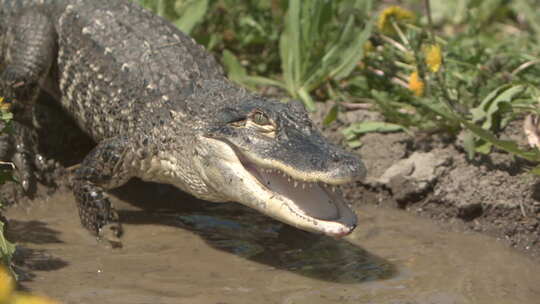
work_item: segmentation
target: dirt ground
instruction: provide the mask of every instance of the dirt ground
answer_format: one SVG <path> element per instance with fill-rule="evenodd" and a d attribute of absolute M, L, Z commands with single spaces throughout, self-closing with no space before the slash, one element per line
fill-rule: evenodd
<path fill-rule="evenodd" d="M 363 181 L 343 187 L 347 197 L 358 204 L 374 204 L 382 207 L 404 209 L 419 216 L 431 218 L 447 228 L 462 231 L 475 231 L 492 236 L 521 251 L 540 260 L 540 185 L 537 178 L 526 171 L 533 165 L 500 152 L 492 153 L 488 156 L 480 156 L 469 162 L 459 143 L 444 137 L 422 135 L 412 136 L 405 133 L 369 134 L 361 138 L 363 145 L 355 151 L 360 154 L 368 170 L 368 177 Z M 41 187 L 36 196 L 50 196 L 56 188 L 68 187 L 69 167 L 77 164 L 93 145 L 66 116 L 55 120 L 55 125 L 39 130 L 40 150 L 44 156 L 58 161 L 51 171 L 44 174 L 40 180 L 48 186 Z M 375 112 L 352 111 L 340 114 L 339 119 L 323 131 L 333 142 L 344 142 L 339 128 L 351 122 L 380 119 Z M 0 200 L 12 204 L 25 199 L 17 187 L 8 184 L 0 188 Z M 525 143 L 518 123 L 509 128 L 505 135 Z M 323 104 L 313 118 L 319 123 L 328 109 Z"/>
<path fill-rule="evenodd" d="M 414 136 L 401 132 L 386 134 L 372 133 L 361 137 L 362 146 L 356 150 L 361 156 L 368 170 L 368 175 L 365 181 L 345 187 L 345 192 L 350 201 L 365 204 L 374 204 L 390 208 L 400 208 L 423 217 L 428 217 L 451 229 L 462 231 L 474 231 L 489 235 L 535 258 L 540 260 L 540 185 L 538 177 L 527 172 L 535 165 L 497 150 L 488 155 L 479 155 L 473 160 L 468 160 L 466 154 L 460 145 L 459 137 L 455 140 L 441 136 L 430 136 L 422 134 Z M 338 121 L 323 131 L 336 142 L 344 142 L 339 130 L 341 126 L 359 121 L 380 119 L 376 113 L 363 111 L 355 111 L 342 114 Z M 502 136 L 516 140 L 525 147 L 526 140 L 521 128 L 521 122 L 517 121 L 509 125 Z M 326 111 L 323 107 L 315 116 L 314 120 L 319 122 Z"/>

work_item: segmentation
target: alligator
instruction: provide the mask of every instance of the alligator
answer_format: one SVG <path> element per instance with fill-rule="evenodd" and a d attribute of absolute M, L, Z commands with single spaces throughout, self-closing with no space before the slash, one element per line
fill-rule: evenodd
<path fill-rule="evenodd" d="M 301 101 L 286 103 L 251 92 L 229 81 L 213 56 L 191 38 L 164 19 L 128 0 L 0 0 L 0 95 L 11 101 L 15 118 L 23 123 L 31 118 L 38 93 L 44 91 L 51 95 L 74 120 L 80 128 L 96 142 L 95 148 L 87 155 L 73 174 L 73 190 L 82 225 L 98 236 L 120 236 L 122 230 L 121 222 L 105 191 L 121 186 L 134 176 L 146 181 L 171 184 L 195 197 L 212 202 L 239 202 L 278 220 L 304 230 L 339 237 L 349 234 L 356 227 L 357 217 L 342 197 L 338 185 L 361 179 L 365 174 L 365 167 L 357 156 L 329 142 L 313 124 Z"/>

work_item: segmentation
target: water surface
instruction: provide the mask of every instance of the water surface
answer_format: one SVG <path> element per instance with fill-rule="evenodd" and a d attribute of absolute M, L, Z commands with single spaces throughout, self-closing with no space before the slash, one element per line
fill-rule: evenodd
<path fill-rule="evenodd" d="M 59 193 L 50 198 L 8 210 L 7 216 L 11 221 L 12 238 L 19 243 L 18 258 L 23 261 L 25 273 L 23 287 L 35 292 L 44 293 L 68 303 L 112 303 L 116 304 L 163 303 L 360 303 L 540 303 L 540 265 L 489 237 L 448 231 L 431 222 L 400 211 L 367 206 L 359 209 L 359 226 L 353 234 L 341 240 L 310 234 L 287 226 L 237 204 L 228 203 L 220 204 L 198 201 L 166 186 L 152 184 L 132 183 L 116 192 L 114 202 L 124 221 L 123 249 L 111 249 L 99 242 L 80 226 L 72 193 Z"/>

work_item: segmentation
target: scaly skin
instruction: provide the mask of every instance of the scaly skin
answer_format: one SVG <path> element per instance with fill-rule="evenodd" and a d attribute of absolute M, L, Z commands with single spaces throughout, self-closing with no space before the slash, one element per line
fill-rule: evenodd
<path fill-rule="evenodd" d="M 328 143 L 312 125 L 303 107 L 297 103 L 284 104 L 249 92 L 229 82 L 212 56 L 190 38 L 163 19 L 126 0 L 59 0 L 0 0 L 0 55 L 1 61 L 0 94 L 13 100 L 16 120 L 29 122 L 36 93 L 43 89 L 56 98 L 82 129 L 96 141 L 97 146 L 83 161 L 74 178 L 74 190 L 83 226 L 96 233 L 105 233 L 104 227 L 117 236 L 121 231 L 117 215 L 104 191 L 120 186 L 133 177 L 172 184 L 197 197 L 212 201 L 237 201 L 299 228 L 339 236 L 349 233 L 356 226 L 356 218 L 346 205 L 329 193 L 327 185 L 336 185 L 358 179 L 364 175 L 363 164 L 353 155 Z M 300 185 L 309 189 L 299 191 Z"/>

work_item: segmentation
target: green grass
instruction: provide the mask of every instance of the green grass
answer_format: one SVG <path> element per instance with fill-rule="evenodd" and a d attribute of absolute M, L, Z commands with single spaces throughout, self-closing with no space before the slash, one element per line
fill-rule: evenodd
<path fill-rule="evenodd" d="M 0 259 L 2 263 L 8 267 L 12 274 L 14 273 L 11 267 L 12 265 L 11 263 L 12 257 L 15 251 L 15 245 L 11 243 L 4 237 L 5 227 L 4 223 L 0 220 Z M 10 132 L 11 126 L 11 121 L 13 117 L 12 113 L 8 111 L 7 106 L 5 106 L 4 99 L 0 97 L 0 134 Z M 13 167 L 11 163 L 7 162 L 0 162 L 0 186 L 9 181 L 13 181 L 13 177 L 12 173 Z M 0 215 L 3 208 L 3 202 L 0 202 Z"/>
<path fill-rule="evenodd" d="M 516 142 L 500 140 L 498 135 L 512 120 L 519 119 L 529 113 L 538 113 L 540 74 L 540 14 L 533 0 L 506 1 L 502 0 L 404 1 L 401 9 L 394 8 L 386 20 L 386 27 L 384 31 L 378 26 L 385 8 L 370 0 L 332 1 L 268 1 L 261 5 L 259 1 L 243 0 L 204 0 L 205 13 L 201 14 L 203 4 L 197 7 L 197 14 L 189 14 L 190 34 L 221 58 L 232 80 L 251 88 L 274 86 L 282 89 L 292 98 L 303 100 L 309 110 L 313 110 L 319 102 L 331 100 L 337 104 L 328 114 L 324 123 L 329 124 L 339 116 L 340 104 L 366 103 L 386 117 L 384 122 L 355 122 L 342 131 L 352 147 L 360 145 L 359 137 L 368 132 L 393 132 L 398 131 L 461 134 L 467 154 L 472 158 L 478 153 L 489 154 L 494 147 L 535 162 L 540 162 L 540 151 L 518 146 Z M 439 69 L 435 71 L 426 63 L 426 47 L 437 44 L 441 50 L 442 61 Z M 160 13 L 159 7 L 189 7 L 190 1 L 163 0 L 149 7 Z M 422 92 L 412 90 L 409 83 L 411 75 L 415 70 L 423 87 Z M 183 25 L 182 14 L 177 12 L 173 21 Z M 410 16 L 406 9 L 413 13 L 415 18 L 401 18 L 399 14 Z M 162 15 L 169 15 L 162 9 Z"/>
<path fill-rule="evenodd" d="M 385 122 L 356 122 L 342 130 L 351 147 L 360 146 L 359 136 L 368 132 L 422 131 L 443 132 L 454 135 L 462 134 L 467 153 L 471 159 L 478 153 L 489 154 L 494 147 L 535 162 L 540 161 L 540 151 L 517 146 L 515 142 L 499 140 L 498 135 L 511 121 L 528 113 L 538 113 L 540 74 L 540 49 L 538 41 L 540 34 L 540 14 L 532 0 L 507 1 L 503 0 L 409 1 L 388 16 L 385 31 L 378 27 L 385 7 L 377 7 L 372 0 L 328 1 L 286 1 L 224 0 L 194 1 L 170 0 L 150 1 L 140 0 L 143 4 L 171 20 L 216 54 L 222 61 L 231 79 L 250 88 L 274 86 L 286 91 L 290 98 L 303 100 L 309 110 L 314 110 L 317 103 L 331 100 L 336 103 L 323 122 L 330 125 L 339 115 L 340 103 L 367 103 L 385 116 Z M 440 45 L 442 59 L 441 66 L 436 72 L 426 63 L 426 46 Z M 410 88 L 409 79 L 415 70 L 423 87 L 422 93 Z M 405 9 L 410 10 L 416 18 L 400 19 L 399 13 L 410 14 Z"/>
<path fill-rule="evenodd" d="M 532 25 L 540 16 L 520 14 L 519 6 L 513 4 L 526 1 L 474 1 L 462 2 L 456 1 L 445 6 L 438 2 L 438 11 L 431 11 L 424 5 L 424 11 L 418 11 L 418 21 L 410 23 L 393 23 L 398 35 L 390 36 L 380 32 L 371 37 L 377 40 L 377 47 L 363 59 L 364 71 L 357 74 L 356 87 L 345 88 L 345 92 L 353 92 L 350 96 L 360 95 L 372 100 L 390 123 L 396 123 L 412 131 L 430 130 L 454 134 L 463 133 L 464 146 L 471 159 L 478 153 L 489 154 L 496 147 L 532 161 L 540 161 L 540 154 L 537 149 L 531 150 L 519 147 L 515 142 L 499 140 L 497 135 L 511 120 L 530 112 L 536 112 L 539 99 L 537 87 L 540 80 L 539 52 L 537 34 Z M 439 71 L 431 71 L 426 61 L 426 46 L 435 44 L 441 46 L 443 61 Z M 407 81 L 413 71 L 417 71 L 424 86 L 423 94 L 411 94 Z M 529 22 L 522 22 L 528 18 L 535 18 Z M 454 7 L 462 5 L 461 11 Z M 443 14 L 457 11 L 457 14 Z"/>

